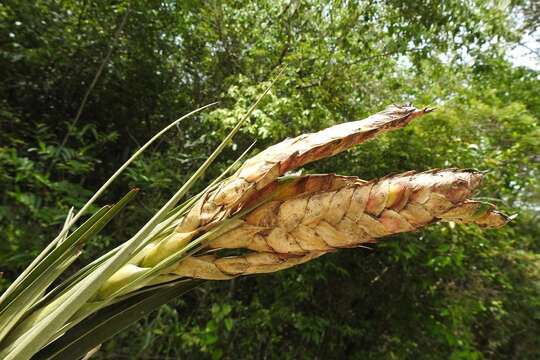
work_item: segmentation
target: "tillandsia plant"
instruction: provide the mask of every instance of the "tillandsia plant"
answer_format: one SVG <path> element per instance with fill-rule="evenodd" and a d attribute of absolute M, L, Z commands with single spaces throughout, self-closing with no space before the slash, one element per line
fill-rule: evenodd
<path fill-rule="evenodd" d="M 439 221 L 475 224 L 486 227 L 500 227 L 510 220 L 492 205 L 470 199 L 484 176 L 481 172 L 469 169 L 437 169 L 425 172 L 410 172 L 368 181 L 352 176 L 325 174 L 286 176 L 288 172 L 311 162 L 335 155 L 385 132 L 401 128 L 433 109 L 394 105 L 364 120 L 340 124 L 318 132 L 284 140 L 244 162 L 232 175 L 226 178 L 228 172 L 240 164 L 241 158 L 200 193 L 178 205 L 179 201 L 235 134 L 256 106 L 259 98 L 246 115 L 201 167 L 139 232 L 127 241 L 61 281 L 56 280 L 79 255 L 83 243 L 100 230 L 136 194 L 134 190 L 112 207 L 104 207 L 74 231 L 68 231 L 82 213 L 70 214 L 61 233 L 0 298 L 0 359 L 75 359 L 83 356 L 102 342 L 159 306 L 206 280 L 226 280 L 245 275 L 274 272 L 300 264 L 341 248 L 360 247 L 389 235 L 416 230 Z"/>

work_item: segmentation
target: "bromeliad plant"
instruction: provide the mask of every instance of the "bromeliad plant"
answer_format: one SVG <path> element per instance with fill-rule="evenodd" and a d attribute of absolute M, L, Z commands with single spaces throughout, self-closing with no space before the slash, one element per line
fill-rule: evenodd
<path fill-rule="evenodd" d="M 270 147 L 243 163 L 232 176 L 225 178 L 227 171 L 196 196 L 178 205 L 180 200 L 236 133 L 258 103 L 259 99 L 201 167 L 137 234 L 120 246 L 110 251 L 62 281 L 56 281 L 78 256 L 84 243 L 99 231 L 134 197 L 136 190 L 130 192 L 115 205 L 102 208 L 74 231 L 69 230 L 88 207 L 129 163 L 162 133 L 178 123 L 171 124 L 136 153 L 76 215 L 70 212 L 63 230 L 0 298 L 0 359 L 79 359 L 102 342 L 164 303 L 196 286 L 203 280 L 227 280 L 238 276 L 279 271 L 305 262 L 338 249 L 358 247 L 389 235 L 416 230 L 439 221 L 476 224 L 487 227 L 500 227 L 510 219 L 495 210 L 493 205 L 471 200 L 472 194 L 481 183 L 482 173 L 475 170 L 441 169 L 418 173 L 410 172 L 367 181 L 355 177 L 330 174 L 285 176 L 287 172 L 311 162 L 337 154 L 387 131 L 401 128 L 432 110 L 428 108 L 420 109 L 410 106 L 393 106 L 364 120 L 340 124 L 315 133 L 292 138 Z M 229 170 L 239 165 L 239 159 Z"/>

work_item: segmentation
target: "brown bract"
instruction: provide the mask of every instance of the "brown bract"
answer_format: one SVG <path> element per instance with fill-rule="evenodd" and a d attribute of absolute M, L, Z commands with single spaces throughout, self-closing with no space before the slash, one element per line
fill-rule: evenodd
<path fill-rule="evenodd" d="M 475 224 L 486 227 L 503 226 L 510 219 L 495 210 L 494 206 L 469 199 L 482 180 L 482 173 L 474 170 L 440 169 L 417 173 L 413 172 L 387 176 L 373 181 L 364 181 L 355 177 L 330 174 L 281 177 L 287 172 L 311 162 L 337 154 L 387 131 L 404 127 L 415 118 L 431 111 L 427 108 L 420 110 L 413 106 L 394 106 L 360 121 L 340 124 L 317 132 L 288 139 L 268 148 L 246 162 L 230 177 L 211 190 L 204 193 L 184 217 L 173 233 L 143 248 L 132 261 L 132 267 L 150 268 L 185 248 L 186 245 L 231 215 L 237 216 L 235 227 L 214 238 L 197 256 L 190 256 L 164 271 L 153 283 L 184 277 L 223 280 L 242 275 L 273 272 L 294 266 L 341 248 L 358 247 L 384 237 L 404 232 L 411 232 L 438 221 Z"/>
<path fill-rule="evenodd" d="M 414 231 L 437 221 L 450 221 L 496 227 L 504 225 L 509 218 L 494 210 L 494 205 L 468 200 L 481 182 L 482 173 L 474 170 L 438 169 L 420 173 L 411 172 L 385 177 L 374 181 L 366 182 L 353 177 L 344 177 L 333 175 L 315 175 L 289 179 L 276 187 L 271 200 L 247 214 L 242 225 L 224 234 L 208 245 L 212 249 L 243 249 L 248 250 L 242 255 L 223 257 L 213 255 L 195 258 L 179 264 L 174 271 L 175 275 L 216 279 L 226 279 L 234 276 L 276 271 L 299 264 L 340 248 L 349 248 L 372 242 L 379 238 L 403 232 Z"/>
<path fill-rule="evenodd" d="M 294 138 L 290 138 L 268 148 L 245 162 L 235 174 L 221 183 L 219 187 L 205 194 L 191 210 L 178 228 L 179 232 L 189 232 L 215 221 L 221 220 L 239 209 L 256 194 L 260 197 L 258 192 L 275 182 L 277 178 L 289 171 L 311 162 L 337 154 L 387 131 L 404 127 L 414 119 L 433 110 L 426 108 L 421 110 L 411 106 L 401 106 L 393 105 L 384 110 L 363 120 L 339 124 L 315 133 L 304 134 Z"/>

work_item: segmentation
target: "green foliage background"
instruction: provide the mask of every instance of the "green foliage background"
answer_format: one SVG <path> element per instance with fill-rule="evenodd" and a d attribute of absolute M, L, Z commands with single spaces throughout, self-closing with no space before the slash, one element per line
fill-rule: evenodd
<path fill-rule="evenodd" d="M 395 172 L 443 167 L 473 167 L 488 171 L 480 197 L 496 203 L 503 211 L 520 215 L 504 229 L 481 232 L 477 227 L 440 225 L 418 233 L 395 236 L 369 249 L 344 250 L 282 273 L 205 284 L 104 344 L 97 357 L 152 359 L 192 358 L 209 359 L 484 359 L 538 359 L 540 355 L 540 188 L 540 72 L 514 66 L 508 59 L 507 50 L 520 42 L 523 35 L 538 30 L 539 7 L 532 1 L 393 1 L 141 1 L 41 1 L 5 0 L 0 5 L 0 233 L 0 290 L 4 289 L 59 230 L 70 206 L 80 207 L 94 190 L 142 143 L 174 118 L 215 100 L 222 101 L 216 109 L 182 123 L 133 166 L 100 203 L 116 200 L 130 187 L 140 187 L 143 195 L 87 246 L 83 261 L 128 238 L 194 171 L 263 90 L 276 68 L 287 63 L 287 71 L 232 145 L 203 179 L 210 181 L 256 139 L 256 151 L 289 136 L 364 117 L 396 101 L 438 106 L 437 112 L 400 131 L 385 136 L 339 156 L 306 167 L 305 172 L 335 172 L 369 179 Z M 112 52 L 77 124 L 72 121 L 93 78 L 111 46 Z"/>

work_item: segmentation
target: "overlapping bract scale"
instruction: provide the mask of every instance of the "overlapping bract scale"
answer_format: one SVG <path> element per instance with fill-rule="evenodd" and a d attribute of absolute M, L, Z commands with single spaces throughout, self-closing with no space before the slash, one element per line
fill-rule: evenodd
<path fill-rule="evenodd" d="M 246 254 L 221 258 L 215 255 L 180 264 L 174 271 L 178 275 L 193 276 L 193 261 L 200 261 L 209 271 L 205 277 L 215 279 L 256 273 L 277 271 L 306 261 L 339 248 L 356 247 L 386 236 L 413 231 L 438 221 L 451 221 L 495 227 L 502 226 L 508 221 L 507 217 L 496 211 L 492 205 L 468 200 L 479 185 L 483 174 L 473 170 L 446 169 L 418 173 L 410 172 L 367 182 L 350 177 L 341 177 L 334 175 L 319 175 L 300 177 L 278 186 L 272 199 L 246 215 L 242 225 L 224 234 L 208 245 L 213 249 L 247 249 Z M 307 191 L 303 184 L 311 184 Z M 206 275 L 199 271 L 198 277 Z"/>
<path fill-rule="evenodd" d="M 241 225 L 221 235 L 208 244 L 201 254 L 185 258 L 162 274 L 153 283 L 183 277 L 223 280 L 237 276 L 278 271 L 310 260 L 340 248 L 358 247 L 389 235 L 413 231 L 438 221 L 451 221 L 457 223 L 473 223 L 481 226 L 496 227 L 504 225 L 509 219 L 495 210 L 493 205 L 471 200 L 471 196 L 481 181 L 482 173 L 472 170 L 444 169 L 417 173 L 411 172 L 384 177 L 373 181 L 364 181 L 355 177 L 330 174 L 284 177 L 285 173 L 311 162 L 337 154 L 385 132 L 406 126 L 414 119 L 433 110 L 394 105 L 381 112 L 359 121 L 339 124 L 317 132 L 287 139 L 266 149 L 245 162 L 233 175 L 202 195 L 183 217 L 173 233 L 154 243 L 150 243 L 135 256 L 130 267 L 149 269 L 177 252 L 223 220 L 248 209 L 253 209 L 241 216 Z"/>

